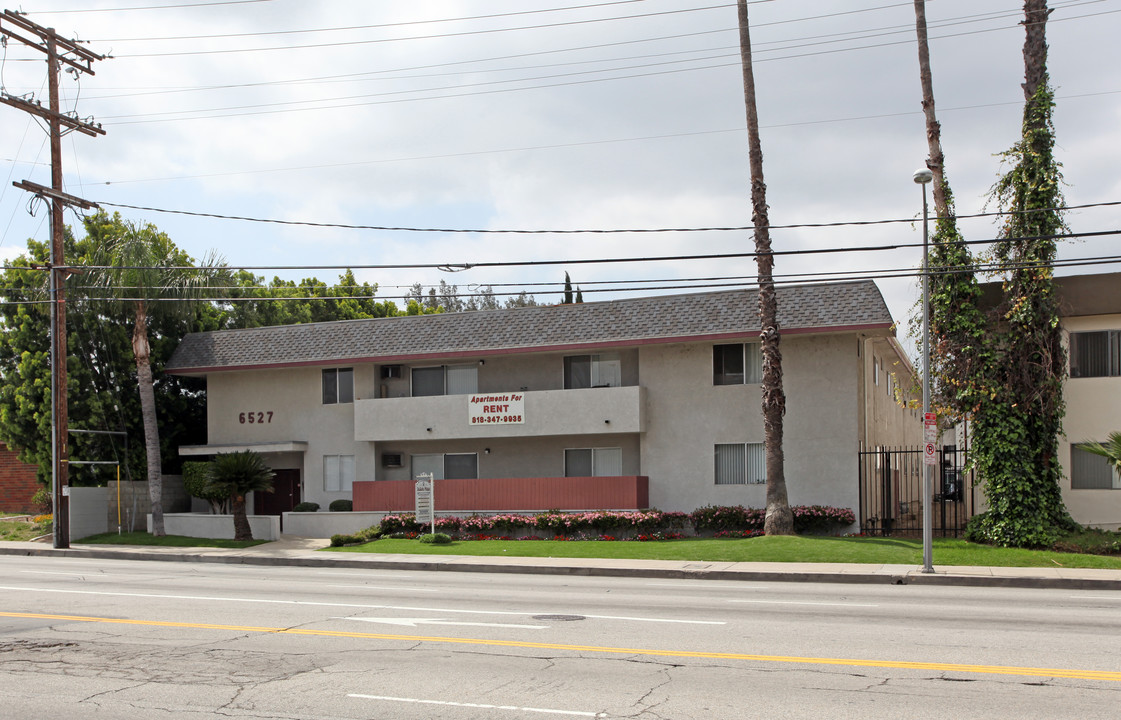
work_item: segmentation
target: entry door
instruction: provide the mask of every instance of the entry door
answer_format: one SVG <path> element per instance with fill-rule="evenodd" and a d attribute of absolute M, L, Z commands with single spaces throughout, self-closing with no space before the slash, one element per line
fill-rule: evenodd
<path fill-rule="evenodd" d="M 274 471 L 273 486 L 275 490 L 271 493 L 254 493 L 254 514 L 263 515 L 282 515 L 282 513 L 292 511 L 300 501 L 301 493 L 300 469 L 281 469 Z"/>

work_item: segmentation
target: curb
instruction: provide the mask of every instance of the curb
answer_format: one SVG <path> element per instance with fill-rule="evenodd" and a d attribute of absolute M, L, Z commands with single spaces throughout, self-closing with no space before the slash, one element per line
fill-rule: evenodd
<path fill-rule="evenodd" d="M 363 567 L 381 570 L 463 572 L 504 574 L 559 575 L 771 582 L 809 582 L 820 583 L 943 586 L 1038 589 L 1121 590 L 1121 579 L 1062 578 L 926 574 L 916 571 L 901 573 L 825 573 L 798 571 L 782 572 L 769 571 L 599 567 L 574 565 L 522 565 L 467 563 L 429 560 L 378 560 L 365 557 L 290 557 L 271 555 L 235 555 L 180 553 L 153 553 L 140 550 L 101 550 L 81 548 L 60 549 L 50 548 L 13 548 L 0 546 L 0 555 L 207 563 L 275 567 L 279 566 L 333 568 Z"/>

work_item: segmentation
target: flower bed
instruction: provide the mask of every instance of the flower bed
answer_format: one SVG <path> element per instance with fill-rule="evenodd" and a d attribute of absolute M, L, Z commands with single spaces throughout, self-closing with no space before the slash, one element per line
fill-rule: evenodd
<path fill-rule="evenodd" d="M 715 537 L 753 537 L 763 534 L 765 510 L 740 506 L 709 506 L 687 513 L 650 510 L 629 512 L 613 511 L 567 512 L 549 511 L 534 515 L 502 514 L 461 517 L 448 516 L 435 518 L 434 531 L 410 513 L 386 515 L 378 529 L 383 536 L 440 532 L 459 539 L 519 539 L 658 540 L 683 538 L 690 534 L 711 534 Z M 838 531 L 856 522 L 852 509 L 813 505 L 792 507 L 795 532 L 799 534 L 827 534 Z"/>

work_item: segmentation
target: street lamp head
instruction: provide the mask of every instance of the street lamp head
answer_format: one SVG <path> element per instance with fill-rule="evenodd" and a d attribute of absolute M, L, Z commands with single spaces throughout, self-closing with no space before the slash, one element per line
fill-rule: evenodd
<path fill-rule="evenodd" d="M 933 172 L 925 167 L 916 171 L 913 176 L 914 182 L 918 184 L 926 184 L 931 182 L 933 178 Z"/>

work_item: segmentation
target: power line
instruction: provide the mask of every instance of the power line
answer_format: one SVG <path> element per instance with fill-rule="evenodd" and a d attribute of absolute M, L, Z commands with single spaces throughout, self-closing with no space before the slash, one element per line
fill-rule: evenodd
<path fill-rule="evenodd" d="M 394 28 L 420 25 L 459 22 L 571 11 L 635 3 L 643 0 L 610 0 L 612 1 L 555 8 L 551 8 L 448 18 L 434 18 L 399 22 L 322 28 L 304 28 L 288 30 L 180 36 L 120 38 L 100 38 L 97 42 L 132 42 L 219 39 L 249 37 L 260 37 L 327 32 L 337 32 Z"/>
<path fill-rule="evenodd" d="M 922 277 L 922 268 L 907 267 L 876 270 L 834 271 L 795 273 L 776 275 L 776 285 L 803 285 Z M 931 275 L 942 276 L 974 273 L 996 275 L 1013 270 L 1040 268 L 1050 269 L 1121 264 L 1121 255 L 1058 260 L 1048 263 L 983 263 L 973 267 L 931 268 Z M 410 294 L 392 294 L 383 296 L 367 295 L 298 296 L 240 297 L 219 296 L 199 298 L 137 297 L 127 299 L 151 302 L 178 302 L 193 301 L 227 303 L 266 302 L 296 302 L 358 300 L 378 303 L 401 298 L 408 300 L 417 298 Z M 753 276 L 745 276 L 742 282 L 720 282 L 708 284 L 679 284 L 685 281 L 665 281 L 671 284 L 619 287 L 592 288 L 582 291 L 588 294 L 625 293 L 647 292 L 654 290 L 736 288 L 747 288 L 757 284 Z M 490 294 L 476 292 L 448 294 L 440 297 L 471 298 L 488 297 L 518 297 L 522 292 L 511 291 Z M 10 305 L 47 305 L 49 300 L 4 301 Z M 563 290 L 536 291 L 537 295 L 561 295 Z M 87 294 L 85 300 L 90 301 L 103 300 L 109 297 L 92 296 Z"/>
<path fill-rule="evenodd" d="M 102 201 L 98 201 L 99 205 L 124 209 L 227 220 L 283 225 L 394 232 L 413 232 L 463 234 L 640 234 L 699 232 L 733 232 L 754 230 L 754 226 L 722 226 L 679 228 L 583 229 L 497 229 L 429 228 L 405 226 L 383 226 L 261 218 L 182 210 L 176 210 Z M 769 229 L 796 229 L 895 224 L 916 222 L 915 218 L 887 219 L 770 225 Z M 1121 205 L 1121 200 L 1068 206 L 1064 208 L 1051 208 L 1021 211 L 1027 213 L 1115 206 Z M 957 220 L 1000 216 L 1010 214 L 1006 212 L 979 213 L 955 215 Z"/>
<path fill-rule="evenodd" d="M 118 7 L 114 8 L 95 8 L 52 10 L 36 10 L 36 14 L 70 14 L 111 12 L 177 9 L 199 7 L 209 7 L 273 2 L 275 0 L 222 0 L 215 2 L 200 2 L 169 5 L 143 6 Z"/>
<path fill-rule="evenodd" d="M 430 40 L 457 37 L 487 35 L 501 33 L 554 28 L 639 19 L 653 17 L 677 15 L 730 7 L 727 3 L 708 6 L 613 17 L 568 21 L 504 28 L 496 28 L 458 32 L 441 33 L 403 38 L 393 37 L 339 42 L 253 48 L 242 48 L 153 53 L 124 54 L 116 57 L 124 59 L 163 57 L 192 56 L 257 52 L 284 51 L 346 46 L 368 45 L 413 40 Z"/>
<path fill-rule="evenodd" d="M 326 102 L 332 104 L 280 109 L 260 109 L 243 112 L 225 112 L 229 110 L 246 109 L 241 106 L 114 116 L 108 116 L 105 120 L 117 120 L 113 125 L 127 125 L 265 115 L 292 112 L 308 112 L 345 109 L 366 106 L 449 99 L 564 87 L 717 69 L 738 66 L 738 60 L 728 62 L 676 69 L 634 73 L 623 75 L 549 83 L 513 88 L 502 88 L 438 95 L 357 102 L 339 102 L 348 98 L 301 101 L 297 103 Z M 769 58 L 760 58 L 756 62 L 778 61 L 837 53 L 910 44 L 913 40 L 908 39 L 846 48 L 801 53 Z M 513 82 L 522 82 L 575 75 L 585 75 L 591 72 L 612 72 L 611 68 L 582 73 L 479 83 L 472 86 L 481 86 Z M 375 97 L 457 89 L 462 86 L 378 93 L 354 97 Z M 936 40 L 1011 29 L 1016 26 L 941 35 L 932 39 Z M 1067 20 L 1086 18 L 1094 15 L 1051 19 L 1052 23 Z M 271 103 L 253 107 L 276 107 L 287 103 Z M 1093 14 L 1098 15 L 1121 12 L 1117 10 Z M 215 113 L 216 114 L 190 116 L 191 113 Z M 182 117 L 156 117 L 160 115 L 182 115 Z M 634 66 L 640 68 L 653 66 L 649 65 Z"/>

